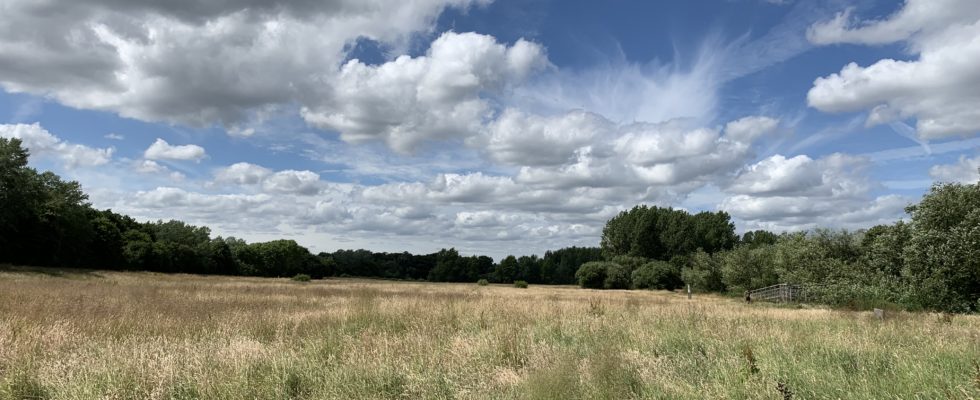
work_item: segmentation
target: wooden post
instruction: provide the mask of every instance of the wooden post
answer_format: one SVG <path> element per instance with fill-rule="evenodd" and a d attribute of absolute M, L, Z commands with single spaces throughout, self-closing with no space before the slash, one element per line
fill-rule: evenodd
<path fill-rule="evenodd" d="M 687 296 L 689 300 L 690 300 L 692 296 L 691 292 L 691 288 L 690 284 L 687 284 Z"/>

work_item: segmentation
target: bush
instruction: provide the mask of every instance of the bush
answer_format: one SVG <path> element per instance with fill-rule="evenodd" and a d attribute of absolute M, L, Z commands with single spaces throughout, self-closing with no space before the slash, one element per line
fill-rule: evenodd
<path fill-rule="evenodd" d="M 632 283 L 635 288 L 644 289 L 652 289 L 673 290 L 683 286 L 679 269 L 670 263 L 661 261 L 653 261 L 643 265 L 632 273 Z"/>
<path fill-rule="evenodd" d="M 683 282 L 691 285 L 692 289 L 699 291 L 712 292 L 721 292 L 725 290 L 725 286 L 722 279 L 719 256 L 714 256 L 699 250 L 691 255 L 689 267 L 683 269 L 681 273 Z"/>
<path fill-rule="evenodd" d="M 302 282 L 307 282 L 311 281 L 311 279 L 310 275 L 306 274 L 297 274 L 291 278 L 293 281 Z"/>
<path fill-rule="evenodd" d="M 606 267 L 606 277 L 604 281 L 603 287 L 607 289 L 629 289 L 631 285 L 631 268 L 617 263 L 609 263 Z"/>
<path fill-rule="evenodd" d="M 581 287 L 598 289 L 603 287 L 606 279 L 606 271 L 607 265 L 612 263 L 604 262 L 588 262 L 581 265 L 575 274 L 576 280 Z"/>
<path fill-rule="evenodd" d="M 627 267 L 630 272 L 634 271 L 644 264 L 650 261 L 649 259 L 642 257 L 621 255 L 612 258 L 611 262 Z"/>
<path fill-rule="evenodd" d="M 516 288 L 526 288 L 528 287 L 528 283 L 525 281 L 522 280 L 518 280 L 513 282 L 513 286 Z"/>
<path fill-rule="evenodd" d="M 477 282 L 478 285 L 481 286 L 487 286 L 489 283 L 487 279 L 479 279 Z"/>
<path fill-rule="evenodd" d="M 779 277 L 774 268 L 773 256 L 775 252 L 775 246 L 769 245 L 758 245 L 754 247 L 742 245 L 731 251 L 716 253 L 720 263 L 722 280 L 728 291 L 735 293 L 742 293 L 746 290 L 751 290 L 769 286 L 779 283 Z"/>

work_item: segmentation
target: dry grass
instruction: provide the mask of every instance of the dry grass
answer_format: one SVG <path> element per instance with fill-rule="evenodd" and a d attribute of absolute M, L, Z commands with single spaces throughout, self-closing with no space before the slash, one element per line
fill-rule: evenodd
<path fill-rule="evenodd" d="M 747 305 L 722 297 L 698 296 L 689 301 L 681 294 L 639 291 L 595 291 L 566 287 L 514 288 L 500 285 L 404 283 L 341 279 L 301 283 L 288 280 L 103 272 L 51 274 L 9 269 L 0 273 L 0 398 L 276 399 L 287 398 L 607 398 L 778 398 L 790 393 L 795 398 L 979 398 L 980 390 L 980 317 L 898 313 L 880 322 L 867 313 Z"/>

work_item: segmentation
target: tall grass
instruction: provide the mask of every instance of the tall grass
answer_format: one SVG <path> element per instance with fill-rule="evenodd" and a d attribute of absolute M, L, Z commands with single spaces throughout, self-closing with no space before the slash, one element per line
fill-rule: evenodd
<path fill-rule="evenodd" d="M 82 399 L 93 398 L 206 399 L 551 398 L 555 399 L 702 398 L 944 398 L 980 398 L 980 316 L 892 313 L 882 322 L 865 312 L 776 308 L 713 296 L 687 297 L 667 292 L 631 291 L 596 291 L 566 287 L 511 288 L 502 285 L 440 284 L 323 279 L 298 286 L 288 279 L 240 278 L 105 272 L 55 274 L 10 270 L 0 273 L 0 398 Z"/>

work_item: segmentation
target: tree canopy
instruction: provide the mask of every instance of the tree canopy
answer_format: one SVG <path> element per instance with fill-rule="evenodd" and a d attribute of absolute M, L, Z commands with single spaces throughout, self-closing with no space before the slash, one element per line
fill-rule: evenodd
<path fill-rule="evenodd" d="M 608 258 L 625 255 L 641 257 L 649 259 L 667 261 L 676 256 L 688 255 L 699 249 L 710 253 L 733 248 L 738 241 L 734 226 L 728 214 L 722 211 L 716 212 L 701 212 L 692 215 L 686 211 L 652 206 L 641 205 L 621 213 L 607 222 L 602 232 L 601 245 L 603 254 Z"/>

